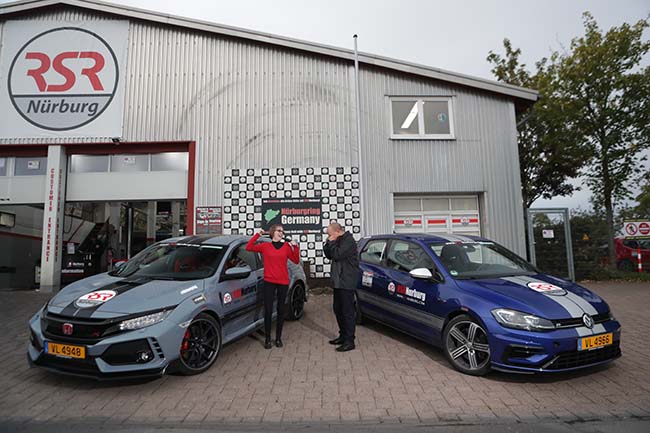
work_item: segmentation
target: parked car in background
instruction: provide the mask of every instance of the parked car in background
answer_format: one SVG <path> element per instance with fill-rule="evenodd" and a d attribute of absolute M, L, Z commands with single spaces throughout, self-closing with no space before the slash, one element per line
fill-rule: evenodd
<path fill-rule="evenodd" d="M 517 255 L 489 239 L 472 236 L 417 234 L 377 235 L 359 241 L 360 265 L 357 293 L 357 313 L 360 320 L 368 317 L 440 347 L 453 367 L 466 374 L 483 375 L 492 370 L 526 373 L 570 371 L 606 363 L 619 357 L 621 328 L 604 299 L 589 290 L 574 283 L 542 273 Z"/>
<path fill-rule="evenodd" d="M 615 239 L 615 247 L 617 268 L 623 271 L 634 272 L 638 271 L 638 261 L 637 254 L 640 247 L 642 263 L 642 267 L 644 271 L 650 271 L 650 239 L 642 239 L 638 240 L 634 239 L 627 239 L 619 237 Z"/>
<path fill-rule="evenodd" d="M 188 375 L 204 372 L 215 362 L 224 344 L 251 333 L 263 325 L 263 305 L 261 291 L 263 264 L 260 255 L 244 250 L 248 237 L 207 235 L 168 239 L 148 247 L 116 270 L 80 280 L 65 287 L 40 309 L 29 322 L 30 338 L 27 356 L 30 364 L 56 372 L 102 379 L 160 376 L 167 372 L 177 372 Z M 287 298 L 289 319 L 298 320 L 302 315 L 308 287 L 302 266 L 290 263 L 290 288 Z"/>

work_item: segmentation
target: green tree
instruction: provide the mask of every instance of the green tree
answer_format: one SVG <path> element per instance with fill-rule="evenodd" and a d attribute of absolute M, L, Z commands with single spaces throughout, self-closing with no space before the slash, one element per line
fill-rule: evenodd
<path fill-rule="evenodd" d="M 621 222 L 630 219 L 650 219 L 650 172 L 645 174 L 643 183 L 640 192 L 635 199 L 637 203 L 636 206 L 629 207 L 621 211 L 619 215 Z"/>
<path fill-rule="evenodd" d="M 553 54 L 549 59 L 544 58 L 536 63 L 534 73 L 529 72 L 525 64 L 520 62 L 521 48 L 514 49 L 508 39 L 503 40 L 505 52 L 503 56 L 490 50 L 487 60 L 493 65 L 492 72 L 498 80 L 510 84 L 535 89 L 540 93 L 540 100 L 534 105 L 517 110 L 518 142 L 523 203 L 525 208 L 529 208 L 536 199 L 568 195 L 576 189 L 568 180 L 577 176 L 585 161 L 580 155 L 584 152 L 577 146 L 572 125 L 565 120 L 569 117 L 567 111 L 572 107 L 558 95 L 559 79 L 555 63 L 559 55 Z"/>
<path fill-rule="evenodd" d="M 608 233 L 609 262 L 611 267 L 615 267 L 614 234 L 614 212 L 616 204 L 630 196 L 629 182 L 633 176 L 639 176 L 644 158 L 642 151 L 650 146 L 650 67 L 640 67 L 641 61 L 650 50 L 650 42 L 643 40 L 643 32 L 648 26 L 647 20 L 641 20 L 632 25 L 626 23 L 602 33 L 590 13 L 584 13 L 585 36 L 573 39 L 568 53 L 556 56 L 556 66 L 559 79 L 558 97 L 566 103 L 569 108 L 566 120 L 572 127 L 578 146 L 584 150 L 584 158 L 588 163 L 581 172 L 593 193 L 593 204 L 604 209 Z"/>

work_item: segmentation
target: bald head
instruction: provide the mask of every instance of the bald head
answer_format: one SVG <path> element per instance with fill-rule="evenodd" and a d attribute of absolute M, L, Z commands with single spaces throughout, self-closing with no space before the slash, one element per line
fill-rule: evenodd
<path fill-rule="evenodd" d="M 329 237 L 329 239 L 335 239 L 342 235 L 343 235 L 344 231 L 345 231 L 342 225 L 337 222 L 333 222 L 328 225 L 327 229 L 327 233 Z"/>

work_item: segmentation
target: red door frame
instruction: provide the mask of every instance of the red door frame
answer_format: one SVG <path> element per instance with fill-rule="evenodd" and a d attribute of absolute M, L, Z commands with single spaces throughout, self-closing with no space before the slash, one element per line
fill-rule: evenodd
<path fill-rule="evenodd" d="M 194 220 L 195 214 L 194 205 L 195 177 L 196 163 L 195 159 L 196 151 L 196 141 L 171 141 L 169 142 L 116 142 L 78 143 L 44 144 L 28 144 L 0 146 L 0 157 L 23 156 L 47 156 L 48 150 L 48 145 L 60 145 L 66 147 L 66 155 L 79 154 L 96 154 L 106 155 L 127 153 L 132 154 L 143 154 L 167 152 L 188 152 L 188 183 L 187 198 L 186 235 L 194 235 Z"/>

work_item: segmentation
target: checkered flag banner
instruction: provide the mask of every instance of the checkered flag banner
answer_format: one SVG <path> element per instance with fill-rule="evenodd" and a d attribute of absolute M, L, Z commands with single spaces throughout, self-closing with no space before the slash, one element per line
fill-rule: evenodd
<path fill-rule="evenodd" d="M 266 199 L 321 199 L 322 228 L 319 234 L 315 231 L 291 236 L 300 243 L 302 260 L 310 263 L 310 277 L 315 278 L 329 277 L 330 267 L 329 260 L 323 255 L 322 244 L 326 227 L 330 222 L 337 221 L 358 240 L 360 236 L 361 228 L 360 219 L 359 172 L 357 167 L 329 167 L 313 168 L 302 168 L 228 169 L 224 178 L 223 217 L 223 233 L 252 235 L 262 227 L 262 202 Z"/>

